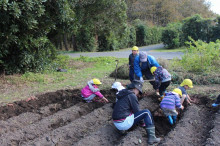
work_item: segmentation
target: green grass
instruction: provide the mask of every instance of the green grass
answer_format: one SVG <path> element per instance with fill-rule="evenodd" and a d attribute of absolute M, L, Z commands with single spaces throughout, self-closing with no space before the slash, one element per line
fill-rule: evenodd
<path fill-rule="evenodd" d="M 0 102 L 1 104 L 27 98 L 30 96 L 35 95 L 41 93 L 49 92 L 53 92 L 60 89 L 79 89 L 85 86 L 90 79 L 95 78 L 99 78 L 103 84 L 100 88 L 103 89 L 109 88 L 114 80 L 113 78 L 109 78 L 109 74 L 115 69 L 116 65 L 115 59 L 119 59 L 119 65 L 127 63 L 127 59 L 123 59 L 111 57 L 100 57 L 92 58 L 86 57 L 72 58 L 65 56 L 59 56 L 56 62 L 67 69 L 67 72 L 57 72 L 52 70 L 48 71 L 44 71 L 43 73 L 36 73 L 28 72 L 22 75 L 17 75 L 9 76 L 4 79 L 7 81 L 2 81 L 5 86 L 11 86 L 11 89 L 5 88 L 2 90 L 0 90 Z M 69 62 L 70 64 L 66 63 Z M 12 90 L 9 92 L 7 91 Z"/>
<path fill-rule="evenodd" d="M 186 47 L 182 47 L 178 48 L 170 49 L 164 48 L 152 50 L 149 52 L 185 52 L 186 51 Z"/>

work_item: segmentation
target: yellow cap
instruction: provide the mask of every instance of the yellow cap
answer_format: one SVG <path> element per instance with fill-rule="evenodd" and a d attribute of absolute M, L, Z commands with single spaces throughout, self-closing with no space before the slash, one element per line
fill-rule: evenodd
<path fill-rule="evenodd" d="M 132 52 L 134 49 L 135 51 L 139 50 L 137 46 L 135 46 L 132 48 Z"/>
<path fill-rule="evenodd" d="M 93 78 L 95 79 L 92 79 L 94 84 L 98 85 L 102 84 L 99 79 Z"/>
<path fill-rule="evenodd" d="M 152 74 L 156 71 L 157 67 L 154 66 L 153 67 L 152 66 L 150 70 Z"/>
<path fill-rule="evenodd" d="M 172 91 L 178 94 L 182 97 L 182 91 L 178 88 L 176 88 Z"/>
<path fill-rule="evenodd" d="M 193 84 L 191 80 L 189 79 L 184 79 L 182 83 L 179 85 L 182 86 L 187 85 L 191 88 L 193 88 Z"/>

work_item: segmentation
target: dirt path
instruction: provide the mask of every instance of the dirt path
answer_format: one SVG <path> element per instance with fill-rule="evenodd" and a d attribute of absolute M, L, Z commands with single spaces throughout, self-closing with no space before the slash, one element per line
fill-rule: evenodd
<path fill-rule="evenodd" d="M 112 115 L 112 103 L 106 104 L 106 105 L 98 103 L 84 103 L 81 99 L 79 90 L 62 90 L 42 95 L 36 96 L 36 99 L 28 101 L 20 101 L 12 103 L 14 106 L 6 106 L 0 107 L 0 134 L 0 146 L 6 146 L 11 145 L 15 146 L 24 145 L 31 146 L 29 145 L 43 146 L 48 145 L 67 146 L 104 145 L 147 145 L 147 135 L 144 128 L 136 126 L 129 130 L 127 135 L 123 136 L 118 133 L 112 122 L 111 113 Z M 220 116 L 216 109 L 210 108 L 211 102 L 207 97 L 198 95 L 194 96 L 198 103 L 188 107 L 182 112 L 176 125 L 174 126 L 170 126 L 166 118 L 161 113 L 159 107 L 159 103 L 156 96 L 151 93 L 143 94 L 143 98 L 139 101 L 141 109 L 148 109 L 153 113 L 156 129 L 156 135 L 162 138 L 160 145 L 219 145 L 219 129 Z M 110 91 L 102 91 L 105 97 L 106 97 L 111 101 L 115 101 L 115 95 Z"/>

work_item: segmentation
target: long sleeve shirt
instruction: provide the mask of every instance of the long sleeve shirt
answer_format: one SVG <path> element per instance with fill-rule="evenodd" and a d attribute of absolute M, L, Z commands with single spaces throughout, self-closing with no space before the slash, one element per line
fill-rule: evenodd
<path fill-rule="evenodd" d="M 174 109 L 177 107 L 177 108 L 181 108 L 182 105 L 181 104 L 179 95 L 172 92 L 169 92 L 165 94 L 165 96 L 161 102 L 160 105 L 161 108 L 165 108 L 173 110 Z"/>

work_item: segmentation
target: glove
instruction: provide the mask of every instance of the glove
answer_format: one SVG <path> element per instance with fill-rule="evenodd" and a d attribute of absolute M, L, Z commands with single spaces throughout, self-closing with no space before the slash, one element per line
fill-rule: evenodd
<path fill-rule="evenodd" d="M 140 82 L 144 83 L 143 77 L 140 77 Z"/>

